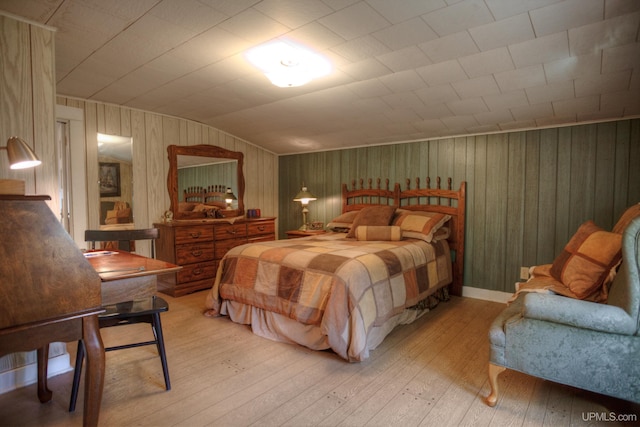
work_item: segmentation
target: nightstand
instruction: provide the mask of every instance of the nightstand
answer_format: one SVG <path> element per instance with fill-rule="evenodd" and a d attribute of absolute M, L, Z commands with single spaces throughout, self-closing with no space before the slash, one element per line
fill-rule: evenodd
<path fill-rule="evenodd" d="M 327 233 L 326 232 L 326 230 L 305 230 L 307 231 L 299 230 L 292 230 L 286 232 L 287 236 L 288 239 L 304 237 L 319 235 Z"/>

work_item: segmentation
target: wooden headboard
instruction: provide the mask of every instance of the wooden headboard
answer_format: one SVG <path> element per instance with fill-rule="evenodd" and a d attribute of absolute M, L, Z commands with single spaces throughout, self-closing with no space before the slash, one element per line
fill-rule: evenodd
<path fill-rule="evenodd" d="M 442 180 L 438 177 L 434 188 L 429 177 L 425 180 L 425 184 L 421 187 L 419 177 L 412 181 L 408 178 L 402 186 L 396 182 L 392 189 L 388 179 L 383 182 L 378 178 L 374 187 L 372 179 L 368 179 L 366 187 L 363 178 L 359 180 L 357 186 L 355 179 L 351 184 L 351 189 L 344 183 L 342 189 L 342 212 L 344 213 L 373 205 L 392 205 L 402 209 L 443 213 L 452 216 L 447 225 L 450 230 L 449 245 L 452 251 L 453 282 L 450 291 L 453 295 L 462 295 L 464 264 L 466 195 L 466 182 L 462 181 L 458 190 L 452 189 L 452 179 L 448 177 L 446 188 L 442 188 Z"/>

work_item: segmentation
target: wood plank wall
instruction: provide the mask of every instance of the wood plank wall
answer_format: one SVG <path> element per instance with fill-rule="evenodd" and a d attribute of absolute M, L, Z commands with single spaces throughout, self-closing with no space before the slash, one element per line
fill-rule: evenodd
<path fill-rule="evenodd" d="M 520 273 L 520 267 L 552 262 L 582 222 L 592 218 L 601 228 L 610 229 L 624 209 L 640 200 L 640 119 L 548 129 L 444 139 L 303 154 L 281 156 L 279 161 L 280 237 L 284 236 L 285 231 L 298 228 L 302 220 L 300 204 L 291 201 L 303 183 L 319 198 L 310 204 L 309 220 L 329 221 L 340 213 L 340 184 L 359 178 L 390 178 L 392 182 L 404 182 L 405 178 L 452 177 L 456 188 L 463 180 L 467 181 L 467 222 L 465 272 L 464 285 L 511 293 Z"/>
<path fill-rule="evenodd" d="M 245 208 L 260 208 L 263 216 L 278 216 L 277 191 L 277 156 L 245 141 L 206 125 L 183 119 L 87 100 L 58 96 L 57 104 L 83 109 L 85 117 L 85 132 L 87 149 L 88 221 L 90 227 L 97 227 L 99 223 L 99 200 L 97 166 L 97 133 L 133 137 L 134 193 L 133 211 L 136 227 L 147 227 L 160 220 L 162 213 L 169 208 L 170 203 L 167 188 L 168 161 L 167 150 L 168 145 L 186 145 L 209 144 L 244 153 L 245 197 Z"/>
<path fill-rule="evenodd" d="M 21 21 L 0 14 L 0 93 L 0 146 L 6 146 L 7 139 L 12 136 L 18 136 L 24 139 L 43 162 L 39 167 L 16 171 L 10 171 L 6 152 L 0 152 L 0 178 L 24 180 L 27 194 L 49 195 L 53 198 L 48 204 L 54 213 L 59 214 L 60 208 L 59 201 L 55 197 L 58 193 L 58 164 L 47 159 L 55 159 L 55 119 L 54 106 L 55 93 L 54 70 L 54 33 L 51 29 Z"/>

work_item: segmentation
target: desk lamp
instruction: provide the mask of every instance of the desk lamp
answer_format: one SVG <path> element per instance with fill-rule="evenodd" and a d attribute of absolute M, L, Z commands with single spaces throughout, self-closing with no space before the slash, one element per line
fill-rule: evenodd
<path fill-rule="evenodd" d="M 304 231 L 308 229 L 307 215 L 309 211 L 308 209 L 308 205 L 310 201 L 317 200 L 316 196 L 309 192 L 307 188 L 303 185 L 301 191 L 297 194 L 293 200 L 301 202 L 302 207 L 303 223 L 299 230 Z"/>
<path fill-rule="evenodd" d="M 10 169 L 14 170 L 30 168 L 40 165 L 41 162 L 23 139 L 13 136 L 8 139 L 6 146 L 0 148 L 0 150 L 6 150 L 10 166 Z M 0 179 L 0 193 L 5 194 L 20 194 L 24 195 L 25 184 L 23 180 L 7 179 Z"/>
<path fill-rule="evenodd" d="M 9 138 L 5 147 L 0 147 L 0 149 L 3 149 L 7 151 L 9 161 L 11 169 L 23 169 L 37 166 L 41 164 L 41 162 L 23 139 L 14 136 Z"/>

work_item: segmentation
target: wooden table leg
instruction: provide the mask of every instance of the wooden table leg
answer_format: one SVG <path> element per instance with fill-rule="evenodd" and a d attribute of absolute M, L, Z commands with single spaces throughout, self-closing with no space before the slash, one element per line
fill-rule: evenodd
<path fill-rule="evenodd" d="M 83 337 L 87 362 L 86 364 L 83 419 L 83 425 L 92 427 L 98 425 L 99 414 L 103 389 L 105 369 L 105 356 L 104 347 L 99 330 L 98 317 L 97 315 L 83 317 Z"/>
<path fill-rule="evenodd" d="M 47 382 L 48 372 L 48 361 L 49 345 L 47 344 L 42 347 L 37 349 L 37 380 L 38 384 L 37 391 L 38 398 L 41 403 L 49 402 L 52 398 L 52 392 L 48 388 Z"/>

